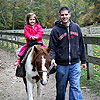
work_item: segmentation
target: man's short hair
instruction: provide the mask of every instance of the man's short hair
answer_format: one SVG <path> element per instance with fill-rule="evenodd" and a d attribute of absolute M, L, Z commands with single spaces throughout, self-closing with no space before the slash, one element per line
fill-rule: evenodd
<path fill-rule="evenodd" d="M 62 7 L 59 9 L 59 13 L 61 13 L 61 11 L 66 10 L 68 10 L 69 13 L 69 8 L 67 7 Z"/>

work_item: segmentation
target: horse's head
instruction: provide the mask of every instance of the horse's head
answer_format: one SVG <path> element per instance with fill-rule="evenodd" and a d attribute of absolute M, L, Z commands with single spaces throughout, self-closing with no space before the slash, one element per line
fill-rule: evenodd
<path fill-rule="evenodd" d="M 43 46 L 37 45 L 35 46 L 34 47 L 33 56 L 32 63 L 33 67 L 33 71 L 37 71 L 39 75 L 41 82 L 43 85 L 46 85 L 48 81 L 48 73 L 50 62 L 50 55 L 49 54 L 50 48 L 44 48 Z"/>

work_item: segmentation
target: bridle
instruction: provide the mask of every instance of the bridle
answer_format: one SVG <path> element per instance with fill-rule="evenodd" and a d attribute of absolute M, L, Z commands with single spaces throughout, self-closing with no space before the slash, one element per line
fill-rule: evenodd
<path fill-rule="evenodd" d="M 47 73 L 49 72 L 44 70 L 40 70 L 36 72 L 47 72 Z"/>
<path fill-rule="evenodd" d="M 43 70 L 36 71 L 39 72 L 47 72 L 48 78 L 50 74 L 50 72 L 54 66 L 54 64 L 51 64 L 51 65 L 47 71 Z"/>

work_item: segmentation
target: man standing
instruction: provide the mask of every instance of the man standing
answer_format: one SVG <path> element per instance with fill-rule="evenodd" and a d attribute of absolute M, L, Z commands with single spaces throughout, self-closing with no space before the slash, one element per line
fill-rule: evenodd
<path fill-rule="evenodd" d="M 52 48 L 50 53 L 51 57 L 51 64 L 54 64 L 54 67 L 55 65 L 57 70 L 56 75 L 56 89 L 57 91 L 56 100 L 65 100 L 66 89 L 68 81 L 69 81 L 70 85 L 69 90 L 69 100 L 82 100 L 82 95 L 80 85 L 80 79 L 81 73 L 80 62 L 81 60 L 82 67 L 85 68 L 86 66 L 86 59 L 84 43 L 81 31 L 79 25 L 75 23 L 70 19 L 71 15 L 68 8 L 67 7 L 63 7 L 59 10 L 59 14 L 60 20 L 55 22 L 55 26 L 53 28 L 51 32 L 50 37 L 49 47 L 51 47 Z"/>

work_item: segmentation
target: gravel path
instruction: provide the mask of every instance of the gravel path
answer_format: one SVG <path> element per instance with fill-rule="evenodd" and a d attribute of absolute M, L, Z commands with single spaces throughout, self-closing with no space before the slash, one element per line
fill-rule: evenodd
<path fill-rule="evenodd" d="M 15 76 L 15 72 L 16 66 L 15 68 L 14 64 L 16 60 L 16 58 L 15 54 L 5 50 L 1 48 L 0 49 L 0 100 L 27 100 L 27 96 L 25 91 L 25 87 L 23 82 L 22 79 Z M 43 92 L 41 99 L 42 100 L 55 100 L 56 95 L 55 80 L 55 76 L 53 75 L 51 75 L 49 79 L 49 80 L 48 84 L 44 87 Z M 86 88 L 83 88 L 82 91 L 83 96 L 83 100 L 100 100 L 100 97 L 96 96 L 96 94 L 91 93 L 90 89 Z M 68 95 L 66 96 L 66 100 L 68 100 Z M 65 94 L 68 94 L 68 89 L 67 88 L 67 93 Z M 36 100 L 36 98 L 33 99 Z M 35 93 L 34 95 L 36 95 Z"/>

